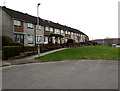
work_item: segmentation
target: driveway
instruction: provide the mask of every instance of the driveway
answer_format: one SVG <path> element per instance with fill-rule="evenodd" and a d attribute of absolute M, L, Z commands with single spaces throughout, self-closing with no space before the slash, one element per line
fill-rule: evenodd
<path fill-rule="evenodd" d="M 56 62 L 38 63 L 28 64 L 12 66 L 7 67 L 3 67 L 3 89 L 117 89 L 118 87 L 118 61 L 106 60 L 75 60 L 73 61 L 66 61 Z"/>

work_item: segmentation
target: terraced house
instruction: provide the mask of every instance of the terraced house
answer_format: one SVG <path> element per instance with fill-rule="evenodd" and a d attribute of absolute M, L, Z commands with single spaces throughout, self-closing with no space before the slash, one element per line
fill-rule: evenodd
<path fill-rule="evenodd" d="M 39 40 L 40 44 L 56 43 L 63 44 L 61 43 L 66 43 L 68 39 L 72 39 L 76 42 L 84 42 L 89 40 L 89 37 L 87 35 L 80 31 L 76 29 L 63 25 L 59 24 L 60 23 L 55 23 L 51 21 L 46 20 L 39 18 L 40 24 L 38 29 L 36 28 L 37 26 L 37 17 L 30 15 L 26 13 L 24 13 L 7 8 L 4 6 L 2 7 L 0 7 L 0 16 L 2 16 L 2 25 L 1 24 L 0 26 L 2 26 L 2 36 L 3 35 L 11 37 L 14 41 L 21 42 L 26 46 L 35 46 L 38 42 Z"/>

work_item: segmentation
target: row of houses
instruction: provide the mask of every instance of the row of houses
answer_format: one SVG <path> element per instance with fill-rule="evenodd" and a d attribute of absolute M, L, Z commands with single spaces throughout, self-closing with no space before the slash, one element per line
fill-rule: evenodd
<path fill-rule="evenodd" d="M 58 43 L 63 44 L 61 43 L 66 43 L 68 39 L 72 39 L 76 42 L 84 42 L 89 40 L 89 37 L 87 35 L 80 31 L 76 29 L 69 27 L 65 25 L 61 25 L 61 24 L 39 18 L 39 26 L 37 26 L 37 17 L 30 15 L 26 13 L 24 13 L 14 10 L 7 8 L 4 6 L 2 7 L 0 7 L 0 17 L 2 17 L 2 25 L 1 23 L 0 27 L 2 27 L 2 35 L 8 36 L 12 38 L 14 41 L 21 42 L 26 46 L 34 46 L 39 43 L 42 44 L 54 43 Z"/>
<path fill-rule="evenodd" d="M 115 44 L 120 45 L 120 38 L 104 38 L 106 39 L 101 39 L 91 40 L 97 42 L 98 45 L 110 45 Z"/>

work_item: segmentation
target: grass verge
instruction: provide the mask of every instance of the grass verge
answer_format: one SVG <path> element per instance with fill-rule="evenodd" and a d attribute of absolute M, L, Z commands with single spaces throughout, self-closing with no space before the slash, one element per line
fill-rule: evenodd
<path fill-rule="evenodd" d="M 120 59 L 118 57 L 118 49 L 120 48 L 105 46 L 91 46 L 87 47 L 76 47 L 70 48 L 56 52 L 49 54 L 46 55 L 38 58 L 34 58 L 42 62 L 47 61 L 54 61 L 65 60 L 69 60 L 84 59 L 103 59 L 112 60 L 116 60 Z"/>

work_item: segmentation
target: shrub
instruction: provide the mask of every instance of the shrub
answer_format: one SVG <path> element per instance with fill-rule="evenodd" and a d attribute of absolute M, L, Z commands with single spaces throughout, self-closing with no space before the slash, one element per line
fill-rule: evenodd
<path fill-rule="evenodd" d="M 81 46 L 81 44 L 76 42 L 72 43 L 66 43 L 62 44 L 62 47 L 77 47 Z"/>
<path fill-rule="evenodd" d="M 33 47 L 27 46 L 25 47 L 24 48 L 24 52 L 32 52 L 30 51 L 34 52 L 32 51 L 37 51 L 37 47 L 35 47 L 31 46 Z"/>
<path fill-rule="evenodd" d="M 3 46 L 2 51 L 3 49 L 3 56 L 6 60 L 7 59 L 14 56 L 19 55 L 20 52 L 22 52 L 22 47 L 20 46 Z"/>
<path fill-rule="evenodd" d="M 45 52 L 47 50 L 47 46 L 45 44 L 41 44 L 40 47 L 40 52 Z"/>
<path fill-rule="evenodd" d="M 12 38 L 11 38 L 7 36 L 2 36 L 2 46 L 23 46 L 23 44 L 18 42 L 13 41 Z"/>
<path fill-rule="evenodd" d="M 67 43 L 73 43 L 75 41 L 73 39 L 69 39 L 68 38 Z"/>
<path fill-rule="evenodd" d="M 7 36 L 2 36 L 2 45 L 4 46 L 8 46 L 9 44 L 9 42 L 13 41 L 12 38 L 11 38 Z"/>

